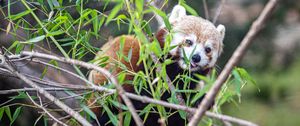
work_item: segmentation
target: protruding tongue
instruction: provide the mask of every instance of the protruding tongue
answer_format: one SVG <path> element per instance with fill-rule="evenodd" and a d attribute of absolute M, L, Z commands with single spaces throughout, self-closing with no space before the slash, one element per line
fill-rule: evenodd
<path fill-rule="evenodd" d="M 191 61 L 191 66 L 194 67 L 196 67 L 196 64 L 192 62 Z"/>

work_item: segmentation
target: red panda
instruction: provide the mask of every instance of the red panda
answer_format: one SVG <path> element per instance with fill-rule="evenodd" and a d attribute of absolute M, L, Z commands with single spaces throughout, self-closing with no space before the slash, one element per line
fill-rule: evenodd
<path fill-rule="evenodd" d="M 216 27 L 209 21 L 196 16 L 186 15 L 186 10 L 181 6 L 178 5 L 173 8 L 169 20 L 172 26 L 172 39 L 169 46 L 174 46 L 168 54 L 175 62 L 166 66 L 167 74 L 171 80 L 175 80 L 176 76 L 181 74 L 188 69 L 192 74 L 192 78 L 199 80 L 193 74 L 198 73 L 196 74 L 206 75 L 215 64 L 222 51 L 223 45 L 223 40 L 225 33 L 225 28 L 222 24 Z M 126 72 L 118 65 L 124 64 L 127 70 L 136 72 L 143 71 L 143 66 L 137 64 L 140 56 L 140 42 L 135 36 L 129 35 L 124 35 L 108 41 L 101 49 L 104 51 L 97 53 L 95 60 L 105 56 L 108 57 L 107 64 L 104 68 L 110 70 L 115 77 L 122 72 Z M 96 84 L 103 84 L 107 79 L 106 77 L 94 71 L 90 71 L 89 80 Z M 185 125 L 186 121 L 181 118 L 178 113 L 167 118 L 167 125 Z M 164 48 L 165 36 L 170 34 L 163 25 L 155 36 L 162 48 Z M 158 125 L 158 119 L 160 118 L 158 114 L 150 114 L 145 122 L 145 125 Z M 133 55 L 129 62 L 122 58 L 118 58 L 117 52 L 120 52 L 126 56 L 130 53 Z M 137 110 L 142 109 L 147 105 L 144 103 L 132 100 Z M 126 91 L 134 93 L 134 87 L 130 84 L 124 84 L 123 87 Z M 109 120 L 108 116 L 102 115 L 99 119 L 101 124 L 106 124 Z M 132 80 L 134 76 L 127 72 L 126 76 L 126 80 Z M 189 88 L 196 88 L 196 83 L 192 81 Z M 170 94 L 164 94 L 162 100 L 165 100 L 170 97 Z M 181 82 L 177 82 L 177 87 L 182 88 L 183 86 Z M 121 41 L 124 42 L 122 50 L 120 47 Z M 94 109 L 94 112 L 99 113 L 100 109 Z M 189 60 L 185 60 L 187 56 Z M 147 93 L 143 94 L 147 96 Z"/>

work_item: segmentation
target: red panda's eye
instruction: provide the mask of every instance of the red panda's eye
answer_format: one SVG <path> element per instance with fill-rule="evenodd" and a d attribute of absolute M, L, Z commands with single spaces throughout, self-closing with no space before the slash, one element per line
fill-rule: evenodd
<path fill-rule="evenodd" d="M 209 47 L 205 47 L 205 51 L 206 53 L 210 53 L 211 52 L 211 48 Z"/>
<path fill-rule="evenodd" d="M 185 43 L 190 46 L 194 44 L 193 43 L 191 40 L 187 39 L 186 38 Z"/>

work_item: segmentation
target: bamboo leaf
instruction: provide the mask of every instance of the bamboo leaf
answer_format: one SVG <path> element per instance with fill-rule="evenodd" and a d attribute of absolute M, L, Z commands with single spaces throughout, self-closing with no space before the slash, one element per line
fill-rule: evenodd
<path fill-rule="evenodd" d="M 138 12 L 142 12 L 143 10 L 144 0 L 136 0 L 135 3 L 136 7 Z"/>
<path fill-rule="evenodd" d="M 26 41 L 20 41 L 20 43 L 25 43 L 26 44 L 30 43 L 34 43 L 42 41 L 46 36 L 45 35 L 41 35 L 41 36 L 36 37 Z"/>
<path fill-rule="evenodd" d="M 106 25 L 113 19 L 122 8 L 123 6 L 123 2 L 121 2 L 113 8 L 111 12 L 108 16 L 105 24 Z"/>
<path fill-rule="evenodd" d="M 57 30 L 59 31 L 49 32 L 46 36 L 46 37 L 59 35 L 65 33 L 65 31 L 61 30 Z"/>
<path fill-rule="evenodd" d="M 124 122 L 124 126 L 130 126 L 131 118 L 132 117 L 130 112 L 126 112 L 125 115 Z"/>
<path fill-rule="evenodd" d="M 168 30 L 171 30 L 171 25 L 168 19 L 166 14 L 162 11 L 154 7 L 150 6 L 149 8 L 157 14 L 162 17 L 166 27 Z"/>
<path fill-rule="evenodd" d="M 185 3 L 184 2 L 181 4 L 187 11 L 188 12 L 194 16 L 199 16 L 196 10 L 195 10 L 191 7 Z"/>
<path fill-rule="evenodd" d="M 13 123 L 18 117 L 21 111 L 22 107 L 23 106 L 19 107 L 15 110 L 15 111 L 13 115 L 12 122 L 11 120 L 10 125 L 14 124 Z"/>
<path fill-rule="evenodd" d="M 12 117 L 10 109 L 7 105 L 5 108 L 4 106 L 4 110 L 10 121 L 12 121 Z"/>
<path fill-rule="evenodd" d="M 85 112 L 94 119 L 95 119 L 96 121 L 97 117 L 95 114 L 90 108 L 83 104 L 80 104 L 80 105 Z"/>
<path fill-rule="evenodd" d="M 30 9 L 32 10 L 27 10 L 22 12 L 15 15 L 11 15 L 10 18 L 12 20 L 16 20 L 23 17 L 24 16 L 30 13 L 34 10 L 36 9 Z"/>
<path fill-rule="evenodd" d="M 2 119 L 4 112 L 4 107 L 1 107 L 0 110 L 0 121 Z"/>
<path fill-rule="evenodd" d="M 113 114 L 109 108 L 105 105 L 103 105 L 104 110 L 105 110 L 109 117 L 111 122 L 113 123 L 113 125 L 117 126 L 118 124 L 118 120 L 116 116 L 116 115 Z"/>

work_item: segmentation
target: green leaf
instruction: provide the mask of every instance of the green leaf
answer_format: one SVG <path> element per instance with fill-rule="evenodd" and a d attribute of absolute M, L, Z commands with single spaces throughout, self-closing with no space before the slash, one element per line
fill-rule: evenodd
<path fill-rule="evenodd" d="M 125 115 L 124 122 L 124 126 L 130 126 L 131 118 L 132 117 L 130 112 L 126 112 Z"/>
<path fill-rule="evenodd" d="M 203 89 L 201 89 L 193 98 L 192 97 L 191 104 L 195 104 L 199 98 L 200 98 L 210 89 L 211 85 L 205 85 Z"/>
<path fill-rule="evenodd" d="M 123 110 L 128 110 L 128 107 L 124 105 L 119 102 L 109 99 L 109 100 L 115 107 L 120 108 Z"/>
<path fill-rule="evenodd" d="M 43 116 L 43 120 L 44 126 L 48 126 L 48 120 L 46 116 Z"/>
<path fill-rule="evenodd" d="M 10 121 L 12 121 L 12 117 L 10 109 L 7 105 L 5 108 L 4 106 L 4 110 Z"/>
<path fill-rule="evenodd" d="M 97 116 L 95 114 L 90 108 L 83 104 L 80 104 L 80 105 L 85 112 L 94 119 L 97 120 Z"/>
<path fill-rule="evenodd" d="M 4 112 L 4 107 L 1 107 L 0 110 L 0 121 L 2 119 Z"/>
<path fill-rule="evenodd" d="M 23 17 L 24 16 L 30 13 L 34 10 L 36 9 L 31 9 L 33 10 L 27 10 L 22 12 L 15 15 L 11 15 L 10 18 L 12 20 L 16 20 Z"/>
<path fill-rule="evenodd" d="M 136 0 L 135 3 L 136 7 L 138 12 L 142 12 L 143 10 L 144 0 Z"/>
<path fill-rule="evenodd" d="M 65 33 L 65 31 L 61 30 L 57 30 L 59 31 L 49 32 L 46 36 L 46 37 L 59 35 Z"/>
<path fill-rule="evenodd" d="M 40 78 L 43 79 L 46 74 L 47 74 L 48 70 L 48 66 L 45 66 L 45 67 L 42 73 Z"/>
<path fill-rule="evenodd" d="M 118 79 L 119 83 L 121 84 L 125 81 L 126 77 L 126 73 L 125 72 L 121 72 L 120 74 L 119 72 Z"/>
<path fill-rule="evenodd" d="M 246 80 L 251 82 L 253 85 L 257 86 L 256 82 L 245 69 L 241 68 L 237 68 L 237 70 L 242 77 L 242 78 L 246 79 Z"/>
<path fill-rule="evenodd" d="M 93 10 L 95 11 L 92 11 L 91 15 L 93 18 L 93 23 L 92 21 L 93 29 L 94 33 L 97 34 L 99 30 L 99 25 L 98 27 L 99 23 L 99 19 L 97 11 Z"/>
<path fill-rule="evenodd" d="M 17 47 L 18 44 L 20 44 L 19 41 L 15 41 L 8 49 L 9 51 L 14 48 Z"/>
<path fill-rule="evenodd" d="M 196 11 L 191 7 L 185 3 L 184 2 L 181 4 L 187 11 L 188 12 L 193 15 L 195 16 L 199 16 L 197 12 L 198 11 Z"/>
<path fill-rule="evenodd" d="M 53 5 L 51 0 L 47 0 L 49 6 L 52 11 L 53 9 Z"/>
<path fill-rule="evenodd" d="M 162 11 L 154 7 L 150 6 L 149 8 L 157 14 L 162 17 L 167 29 L 170 30 L 171 30 L 171 25 L 168 19 L 166 14 Z"/>
<path fill-rule="evenodd" d="M 113 124 L 113 125 L 117 126 L 118 124 L 118 120 L 116 116 L 117 115 L 114 115 L 108 107 L 104 104 L 103 107 L 106 112 L 108 115 L 110 119 L 110 120 Z"/>
<path fill-rule="evenodd" d="M 15 111 L 13 115 L 12 122 L 11 120 L 10 125 L 14 124 L 13 123 L 18 117 L 21 111 L 22 107 L 23 106 L 19 107 L 15 110 Z"/>
<path fill-rule="evenodd" d="M 151 43 L 150 46 L 150 50 L 152 50 L 153 51 L 155 55 L 159 57 L 162 53 L 161 47 L 160 46 L 158 42 L 156 41 L 155 41 Z"/>
<path fill-rule="evenodd" d="M 123 2 L 121 2 L 113 8 L 111 12 L 108 16 L 105 24 L 106 25 L 113 19 L 122 8 L 123 6 Z"/>
<path fill-rule="evenodd" d="M 20 43 L 26 43 L 26 44 L 30 43 L 34 43 L 42 41 L 46 36 L 45 35 L 41 35 L 41 36 L 36 37 L 26 41 L 20 41 Z"/>
<path fill-rule="evenodd" d="M 149 24 L 150 23 L 144 20 L 143 21 L 142 23 L 144 31 L 146 32 L 149 37 L 152 37 L 152 30 Z"/>

